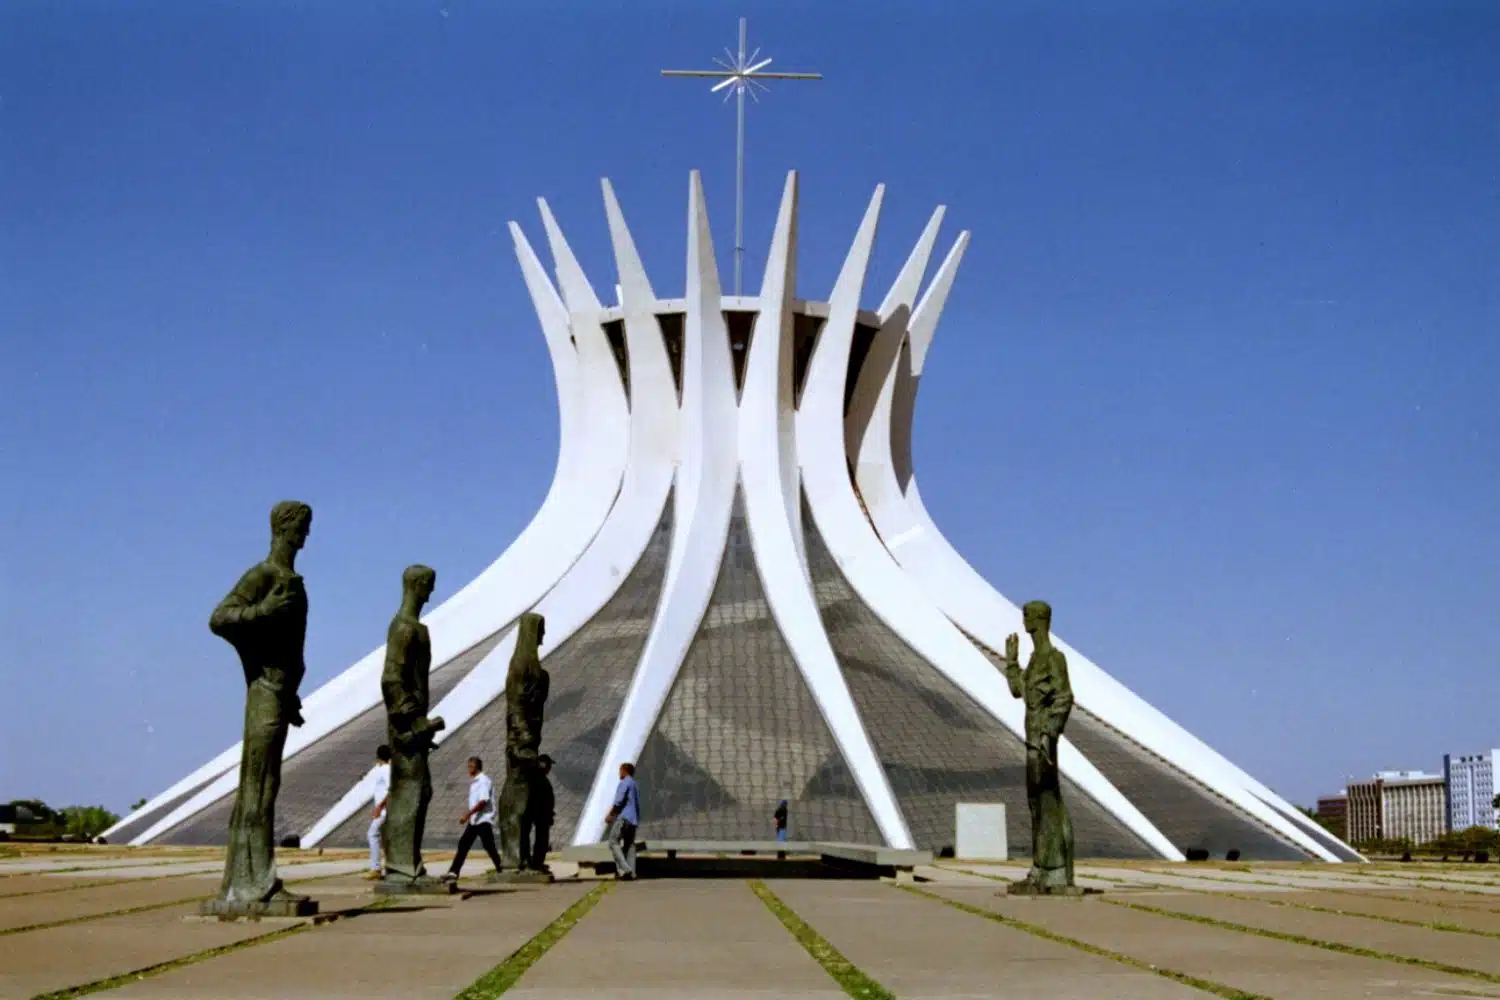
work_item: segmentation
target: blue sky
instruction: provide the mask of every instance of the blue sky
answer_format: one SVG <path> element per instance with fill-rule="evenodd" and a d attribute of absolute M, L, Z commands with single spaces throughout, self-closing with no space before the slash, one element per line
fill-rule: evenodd
<path fill-rule="evenodd" d="M 781 86 L 750 114 L 746 286 L 756 287 L 784 170 L 802 170 L 799 294 L 824 299 L 873 185 L 889 186 L 868 297 L 888 284 L 935 203 L 950 205 L 945 244 L 963 227 L 974 235 L 924 376 L 914 444 L 925 500 L 958 549 L 1009 597 L 1053 601 L 1058 633 L 1238 763 L 1299 802 L 1383 767 L 1439 768 L 1442 755 L 1500 745 L 1500 59 L 1500 7 L 1480 2 L 978 4 L 330 3 L 94 3 L 7 2 L 0 10 L 0 666 L 5 696 L 0 796 L 123 806 L 157 791 L 238 738 L 244 685 L 230 650 L 206 630 L 208 611 L 265 546 L 267 508 L 285 496 L 314 504 L 314 534 L 301 564 L 312 596 L 308 691 L 381 642 L 406 563 L 435 565 L 442 598 L 486 565 L 524 526 L 549 485 L 557 437 L 551 370 L 504 228 L 514 218 L 540 243 L 534 197 L 547 196 L 599 289 L 614 284 L 597 179 L 613 179 L 659 293 L 681 294 L 687 171 L 703 169 L 726 282 L 733 221 L 733 114 L 695 82 L 661 80 L 658 68 L 703 64 L 732 41 L 740 12 L 780 69 L 820 69 L 825 82 Z"/>

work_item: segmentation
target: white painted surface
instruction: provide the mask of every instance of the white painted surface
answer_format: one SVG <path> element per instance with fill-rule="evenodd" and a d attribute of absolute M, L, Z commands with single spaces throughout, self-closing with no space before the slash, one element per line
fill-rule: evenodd
<path fill-rule="evenodd" d="M 1004 861 L 1009 859 L 1005 804 L 996 803 L 958 803 L 955 807 L 955 859 L 974 861 Z"/>
<path fill-rule="evenodd" d="M 791 306 L 795 290 L 796 174 L 788 176 L 768 259 L 742 392 L 738 442 L 747 517 L 758 569 L 769 608 L 888 846 L 908 848 L 913 844 L 891 787 L 863 725 L 819 615 L 801 540 L 801 505 L 796 453 Z"/>
<path fill-rule="evenodd" d="M 554 287 L 516 224 L 511 227 L 520 264 L 551 352 L 559 395 L 561 444 L 555 480 L 535 519 L 497 562 L 428 616 L 436 662 L 444 662 L 534 607 L 548 619 L 547 647 L 555 648 L 606 604 L 644 551 L 675 481 L 675 530 L 653 626 L 586 803 L 575 843 L 597 840 L 620 761 L 637 757 L 653 727 L 702 620 L 717 578 L 736 482 L 743 485 L 748 523 L 768 605 L 888 844 L 909 847 L 909 832 L 822 626 L 807 569 L 800 502 L 804 489 L 823 540 L 859 598 L 917 653 L 1013 732 L 1021 734 L 1023 710 L 999 674 L 959 628 L 995 649 L 1019 626 L 1020 612 L 973 571 L 931 521 L 911 473 L 910 426 L 924 360 L 968 240 L 963 233 L 915 304 L 943 216 L 936 210 L 877 312 L 858 308 L 883 190 L 877 189 L 827 304 L 796 299 L 796 180 L 789 176 L 760 296 L 722 295 L 699 177 L 690 180 L 686 294 L 682 299 L 657 299 L 607 180 L 603 198 L 618 271 L 615 304 L 601 304 L 545 202 L 538 202 L 558 276 Z M 1316 856 L 1329 857 L 1288 805 L 1061 642 L 1080 704 Z M 289 736 L 288 757 L 380 701 L 381 648 L 306 698 L 308 724 Z M 1182 855 L 1065 738 L 1058 753 L 1063 772 L 1167 859 Z M 508 635 L 434 710 L 455 730 L 501 693 L 514 639 Z M 147 809 L 211 777 L 210 785 L 135 840 L 149 840 L 232 790 L 239 753 L 237 745 L 147 803 Z M 826 317 L 807 372 L 800 411 L 793 408 L 792 314 Z M 737 402 L 723 309 L 757 311 L 743 391 Z M 656 316 L 686 312 L 680 405 Z M 856 321 L 879 328 L 844 413 L 844 380 Z M 359 792 L 351 789 L 302 839 L 316 844 L 360 806 Z M 602 325 L 623 318 L 631 381 L 628 401 Z M 853 455 L 858 497 L 846 472 Z"/>
<path fill-rule="evenodd" d="M 599 841 L 618 777 L 618 764 L 638 757 L 703 618 L 715 584 L 725 544 L 738 472 L 736 458 L 736 398 L 727 332 L 721 311 L 724 307 L 700 178 L 696 171 L 691 174 L 688 222 L 686 317 L 682 358 L 681 453 L 675 497 L 675 526 L 668 568 L 651 632 L 576 828 L 574 844 Z"/>
<path fill-rule="evenodd" d="M 518 226 L 510 225 L 521 267 L 552 356 L 559 398 L 559 459 L 554 481 L 536 516 L 511 546 L 483 573 L 424 618 L 432 635 L 434 663 L 443 663 L 475 645 L 537 602 L 575 562 L 601 526 L 618 492 L 626 460 L 627 407 L 611 352 L 597 321 L 572 330 L 568 309 L 546 277 Z M 381 701 L 379 679 L 384 663 L 383 645 L 304 699 L 305 725 L 290 730 L 284 754 L 288 759 Z M 153 801 L 160 802 L 191 786 L 195 777 L 217 768 L 220 776 L 131 841 L 145 843 L 233 791 L 238 780 L 239 744 Z"/>
<path fill-rule="evenodd" d="M 911 467 L 910 442 L 915 396 L 928 350 L 968 239 L 963 233 L 912 316 L 907 343 L 881 378 L 881 389 L 866 426 L 856 435 L 859 445 L 856 479 L 870 516 L 891 555 L 939 606 L 946 617 L 989 647 L 1000 651 L 1010 633 L 1020 634 L 1023 662 L 1030 654 L 1030 640 L 1022 628 L 1020 609 L 993 589 L 949 544 L 923 507 L 914 474 L 902 488 L 898 469 Z M 1056 636 L 1054 640 L 1067 657 L 1076 702 L 1231 801 L 1241 809 L 1321 859 L 1337 860 L 1305 831 L 1257 798 L 1258 791 L 1275 796 L 1186 732 Z M 868 367 L 861 380 L 877 378 L 877 372 Z M 1168 857 L 1181 856 L 1175 847 Z"/>
<path fill-rule="evenodd" d="M 829 298 L 829 318 L 821 333 L 807 372 L 796 428 L 804 484 L 817 527 L 849 583 L 866 605 L 918 654 L 1018 736 L 1024 735 L 1024 714 L 1020 701 L 1011 696 L 1003 676 L 952 624 L 892 558 L 861 509 L 849 479 L 845 448 L 843 400 L 845 379 L 862 286 L 874 238 L 882 191 L 878 187 Z M 1151 848 L 1167 858 L 1181 858 L 1180 851 L 1065 738 L 1059 741 L 1058 763 L 1061 771 Z"/>
<path fill-rule="evenodd" d="M 609 601 L 644 552 L 662 516 L 673 479 L 677 429 L 675 394 L 668 358 L 652 313 L 655 300 L 613 192 L 605 181 L 604 196 L 619 270 L 632 384 L 638 396 L 628 414 L 629 457 L 620 494 L 601 531 L 583 555 L 533 609 L 547 620 L 544 657 L 583 627 Z M 502 694 L 516 638 L 513 631 L 432 710 L 447 724 L 439 745 Z M 548 232 L 566 289 L 571 284 L 577 298 L 586 301 L 593 293 L 554 222 Z M 303 838 L 303 846 L 315 846 L 358 810 L 362 803 L 356 788 L 319 819 Z M 591 354 L 587 363 L 610 374 L 619 388 L 618 370 L 611 353 Z M 597 318 L 575 323 L 589 337 L 605 338 Z"/>

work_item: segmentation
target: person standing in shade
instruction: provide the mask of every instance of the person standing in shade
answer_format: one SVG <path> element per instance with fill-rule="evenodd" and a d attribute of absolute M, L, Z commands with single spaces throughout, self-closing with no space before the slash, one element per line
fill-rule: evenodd
<path fill-rule="evenodd" d="M 390 763 L 392 752 L 390 746 L 382 744 L 376 749 L 377 762 L 366 776 L 366 783 L 371 792 L 371 798 L 374 808 L 367 835 L 370 852 L 370 868 L 365 877 L 371 880 L 383 877 L 382 856 L 382 835 L 387 813 L 390 784 Z"/>
<path fill-rule="evenodd" d="M 544 753 L 537 757 L 537 767 L 530 792 L 526 816 L 522 820 L 521 846 L 527 866 L 534 872 L 551 873 L 545 859 L 550 846 L 550 830 L 555 817 L 555 794 L 548 776 L 553 764 L 552 758 Z M 528 834 L 531 839 L 528 855 Z"/>
<path fill-rule="evenodd" d="M 482 843 L 496 871 L 502 870 L 502 863 L 496 847 L 493 824 L 495 812 L 493 800 L 494 792 L 492 780 L 483 773 L 482 760 L 478 757 L 470 757 L 467 761 L 467 770 L 471 779 L 468 794 L 469 809 L 461 816 L 460 823 L 465 827 L 449 870 L 442 877 L 447 880 L 456 880 L 461 872 L 466 857 L 476 838 Z"/>
<path fill-rule="evenodd" d="M 773 823 L 776 841 L 782 843 L 787 842 L 788 836 L 787 832 L 788 816 L 788 800 L 782 798 L 773 815 Z"/>
<path fill-rule="evenodd" d="M 639 799 L 637 786 L 634 777 L 634 764 L 627 762 L 620 765 L 620 779 L 614 799 L 614 803 L 606 818 L 606 822 L 609 826 L 608 842 L 616 867 L 616 879 L 627 881 L 635 879 L 635 836 L 639 821 Z"/>

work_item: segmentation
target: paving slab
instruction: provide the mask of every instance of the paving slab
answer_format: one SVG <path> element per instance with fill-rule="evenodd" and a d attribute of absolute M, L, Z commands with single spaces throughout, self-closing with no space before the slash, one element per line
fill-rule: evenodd
<path fill-rule="evenodd" d="M 24 935 L 24 947 L 20 940 L 3 942 L 5 957 L 0 963 L 0 999 L 13 1000 L 91 982 L 188 955 L 198 951 L 249 939 L 278 929 L 270 924 L 188 923 L 183 918 L 197 911 L 194 903 L 182 907 L 93 921 Z"/>
<path fill-rule="evenodd" d="M 575 882 L 526 891 L 487 894 L 467 899 L 431 897 L 364 913 L 276 941 L 189 966 L 111 992 L 109 997 L 130 1000 L 319 1000 L 342 997 L 373 1000 L 448 1000 L 523 945 L 591 887 Z"/>
<path fill-rule="evenodd" d="M 81 918 L 139 906 L 203 897 L 211 893 L 213 886 L 207 879 L 183 878 L 144 882 L 121 882 L 108 886 L 81 889 L 70 892 L 44 894 L 7 900 L 0 896 L 0 931 L 61 920 Z"/>
<path fill-rule="evenodd" d="M 822 1000 L 844 1000 L 845 994 L 742 881 L 654 880 L 617 885 L 556 945 L 533 966 L 507 995 L 512 1000 L 647 1000 L 776 1000 L 789 996 Z"/>
<path fill-rule="evenodd" d="M 1351 916 L 1328 914 L 1246 900 L 1199 894 L 1162 893 L 1139 901 L 1168 910 L 1239 923 L 1259 928 L 1300 935 L 1400 956 L 1419 958 L 1500 975 L 1500 943 L 1488 938 L 1394 924 Z"/>
<path fill-rule="evenodd" d="M 0 872 L 7 876 L 17 874 L 55 872 L 63 869 L 96 871 L 113 868 L 138 867 L 178 863 L 178 859 L 155 859 L 128 857 L 111 858 L 67 857 L 37 858 L 0 863 Z M 194 858 L 182 859 L 182 861 L 203 860 Z"/>
<path fill-rule="evenodd" d="M 1305 871 L 1247 872 L 1153 868 L 1138 870 L 1138 874 L 1156 881 L 1187 886 L 1206 885 L 1243 886 L 1247 889 L 1257 887 L 1266 888 L 1268 884 L 1289 889 L 1336 888 L 1365 889 L 1369 887 L 1369 883 L 1362 881 L 1360 876 L 1339 874 L 1335 872 Z"/>
<path fill-rule="evenodd" d="M 1426 902 L 1368 894 L 1314 892 L 1277 894 L 1271 898 L 1278 902 L 1316 906 L 1337 910 L 1351 914 L 1361 914 L 1427 923 L 1446 923 L 1473 930 L 1500 935 L 1500 911 L 1457 907 L 1441 902 Z M 1500 948 L 1499 940 L 1492 947 Z"/>
<path fill-rule="evenodd" d="M 1473 863 L 1464 865 L 1403 864 L 1360 866 L 1361 870 L 1393 874 L 1409 877 L 1439 877 L 1478 881 L 1500 886 L 1500 870 L 1493 865 L 1478 865 Z"/>
<path fill-rule="evenodd" d="M 1360 895 L 1370 898 L 1381 898 L 1411 902 L 1432 904 L 1455 910 L 1495 913 L 1500 913 L 1500 901 L 1487 899 L 1479 896 L 1459 896 L 1449 892 L 1423 889 L 1392 889 L 1380 888 L 1371 890 Z"/>
<path fill-rule="evenodd" d="M 1049 930 L 1156 965 L 1280 1000 L 1378 1000 L 1443 995 L 1439 990 L 1464 990 L 1470 995 L 1500 996 L 1500 986 L 1491 991 L 1475 980 L 1374 959 L 1356 957 L 1128 909 L 1105 902 L 1103 898 L 1047 900 L 997 896 L 993 891 L 943 887 L 929 890 L 936 894 L 1044 927 Z"/>
<path fill-rule="evenodd" d="M 80 885 L 110 881 L 112 877 L 107 874 L 97 874 L 90 878 L 79 880 L 69 879 L 65 880 L 58 876 L 37 874 L 17 876 L 0 881 L 0 899 L 29 895 L 41 891 L 67 890 L 71 891 Z"/>
<path fill-rule="evenodd" d="M 26 997 L 100 980 L 221 946 L 268 934 L 292 925 L 299 921 L 222 922 L 197 918 L 196 902 L 153 911 L 98 919 L 0 939 L 0 1000 Z M 373 898 L 363 887 L 317 892 L 324 916 L 360 906 Z"/>
<path fill-rule="evenodd" d="M 1463 879 L 1431 874 L 1421 874 L 1381 873 L 1361 876 L 1355 876 L 1362 882 L 1367 879 L 1393 885 L 1429 886 L 1470 893 L 1486 895 L 1500 894 L 1500 885 L 1491 882 L 1474 879 Z"/>
<path fill-rule="evenodd" d="M 779 880 L 767 884 L 791 908 L 856 966 L 899 996 L 949 1000 L 1045 996 L 1052 1000 L 1095 1000 L 1099 998 L 1184 1000 L 1203 997 L 1199 991 L 1156 975 L 1018 930 L 983 920 L 882 884 Z"/>

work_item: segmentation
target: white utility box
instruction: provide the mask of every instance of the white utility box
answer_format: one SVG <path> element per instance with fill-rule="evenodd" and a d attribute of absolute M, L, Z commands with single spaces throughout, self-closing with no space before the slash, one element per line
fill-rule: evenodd
<path fill-rule="evenodd" d="M 1008 845 L 1006 825 L 1006 807 L 1002 804 L 957 803 L 955 809 L 955 855 L 956 859 L 995 861 L 1008 860 Z"/>

